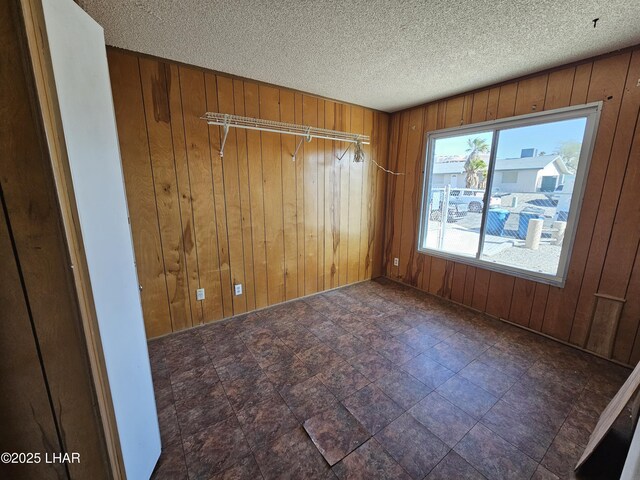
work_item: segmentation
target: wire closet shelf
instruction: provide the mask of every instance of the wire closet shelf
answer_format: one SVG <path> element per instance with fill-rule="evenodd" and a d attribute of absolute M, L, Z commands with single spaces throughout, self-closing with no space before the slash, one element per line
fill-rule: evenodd
<path fill-rule="evenodd" d="M 206 121 L 210 125 L 216 125 L 224 127 L 224 136 L 221 143 L 220 154 L 222 157 L 229 127 L 239 128 L 299 136 L 308 142 L 315 138 L 320 139 L 339 141 L 343 142 L 366 145 L 370 144 L 370 137 L 365 135 L 307 126 L 276 121 L 252 118 L 229 114 L 207 112 L 200 118 Z M 296 153 L 300 147 L 299 143 Z M 295 152 L 293 156 L 295 159 Z"/>

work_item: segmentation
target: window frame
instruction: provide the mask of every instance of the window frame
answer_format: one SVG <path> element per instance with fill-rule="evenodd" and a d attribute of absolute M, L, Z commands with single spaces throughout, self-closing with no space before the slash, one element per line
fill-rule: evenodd
<path fill-rule="evenodd" d="M 432 131 L 425 134 L 425 148 L 421 207 L 419 213 L 418 244 L 418 252 L 441 258 L 559 287 L 564 287 L 575 240 L 578 221 L 586 188 L 586 183 L 598 129 L 603 101 L 550 110 Z M 564 239 L 557 270 L 555 275 L 546 274 L 512 266 L 504 265 L 481 259 L 485 235 L 486 219 L 492 189 L 497 149 L 501 130 L 572 119 L 586 117 L 585 130 L 567 222 Z M 468 135 L 482 132 L 492 132 L 493 136 L 487 170 L 486 189 L 483 198 L 483 205 L 478 252 L 475 257 L 424 247 L 429 224 L 428 203 L 434 164 L 434 144 L 436 140 L 455 136 Z"/>

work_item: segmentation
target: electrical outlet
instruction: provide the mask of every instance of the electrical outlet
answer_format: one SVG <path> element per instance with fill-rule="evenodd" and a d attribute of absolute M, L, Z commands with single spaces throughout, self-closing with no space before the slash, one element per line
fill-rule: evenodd
<path fill-rule="evenodd" d="M 395 266 L 399 266 L 399 257 L 398 259 L 397 257 L 393 259 L 393 265 Z"/>
<path fill-rule="evenodd" d="M 235 291 L 235 295 L 237 296 L 242 295 L 242 284 L 235 284 L 234 287 Z"/>
<path fill-rule="evenodd" d="M 197 301 L 201 301 L 205 299 L 205 290 L 204 288 L 200 288 L 196 290 L 196 299 Z"/>

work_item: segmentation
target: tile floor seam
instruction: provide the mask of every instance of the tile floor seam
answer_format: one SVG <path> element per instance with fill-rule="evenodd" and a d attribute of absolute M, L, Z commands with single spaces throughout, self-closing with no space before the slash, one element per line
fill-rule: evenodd
<path fill-rule="evenodd" d="M 475 386 L 481 389 L 487 393 L 497 398 L 497 401 L 501 400 L 504 395 L 506 391 L 502 394 L 498 396 L 494 393 L 487 390 L 486 388 L 470 379 L 460 374 L 461 371 L 455 374 L 460 376 L 471 383 Z M 496 402 L 495 401 L 494 406 Z"/>
<path fill-rule="evenodd" d="M 181 429 L 180 424 L 177 418 L 177 412 L 176 414 L 176 422 L 178 430 L 178 434 L 180 443 L 180 451 L 182 452 L 183 460 L 185 467 L 186 470 L 187 468 L 187 478 L 188 476 L 188 469 L 186 463 L 186 452 L 184 449 L 184 444 L 182 438 L 182 433 Z M 172 391 L 172 399 L 173 397 L 173 388 L 170 381 L 170 387 Z M 175 400 L 173 400 L 172 405 L 173 407 L 174 405 L 174 412 L 175 410 Z M 157 465 L 156 463 L 156 469 L 159 465 L 159 460 Z M 161 454 L 163 449 L 161 444 Z"/>
<path fill-rule="evenodd" d="M 173 389 L 173 382 L 171 382 L 171 375 L 169 372 L 169 383 L 172 393 L 172 398 L 173 400 L 172 405 L 174 409 L 175 415 L 175 420 L 177 425 L 180 443 L 180 448 L 183 454 L 183 460 L 187 474 L 187 478 L 189 478 L 189 469 L 187 463 L 187 456 L 184 447 L 182 428 L 178 419 L 177 412 L 175 405 L 175 395 Z M 161 452 L 162 450 L 162 444 L 161 446 Z M 164 346 L 163 351 L 164 353 Z"/>
<path fill-rule="evenodd" d="M 558 429 L 555 434 L 554 437 L 545 451 L 545 453 L 542 458 L 540 462 L 540 466 L 541 465 L 556 439 L 559 434 L 561 430 L 563 425 L 564 425 L 568 418 L 569 414 L 567 414 L 567 415 Z M 575 396 L 578 397 L 586 390 L 586 383 L 585 385 L 582 389 L 579 395 Z M 555 472 L 549 469 L 551 472 L 557 475 L 561 475 L 561 473 L 559 472 Z"/>
<path fill-rule="evenodd" d="M 472 343 L 467 344 L 474 353 L 468 362 L 464 359 L 465 364 L 444 382 L 439 383 L 433 389 L 428 385 L 429 391 L 422 399 L 426 398 L 438 389 L 441 385 L 454 378 L 467 382 L 468 387 L 478 388 L 495 399 L 490 408 L 477 419 L 472 417 L 472 424 L 465 434 L 451 446 L 445 442 L 446 450 L 443 457 L 431 467 L 425 478 L 467 438 L 472 430 L 477 429 L 479 424 L 498 439 L 529 460 L 539 468 L 562 430 L 567 423 L 570 416 L 576 409 L 576 399 L 581 398 L 587 390 L 594 375 L 590 366 L 587 375 L 578 379 L 584 382 L 579 390 L 566 400 L 567 405 L 563 406 L 563 397 L 553 404 L 558 406 L 558 426 L 553 426 L 554 435 L 539 463 L 524 450 L 505 438 L 491 426 L 484 422 L 496 404 L 502 401 L 510 408 L 519 408 L 519 404 L 514 406 L 512 401 L 505 400 L 505 396 L 517 388 L 519 396 L 525 394 L 532 397 L 533 403 L 527 402 L 525 409 L 537 409 L 547 395 L 557 395 L 553 389 L 557 382 L 561 382 L 562 377 L 553 376 L 549 378 L 540 376 L 540 372 L 526 381 L 527 373 L 538 364 L 538 360 L 524 368 L 517 366 L 522 363 L 519 356 L 514 356 L 509 345 L 525 345 L 525 352 L 531 352 L 536 359 L 540 359 L 540 353 L 544 351 L 545 345 L 540 342 L 529 342 L 530 338 L 536 340 L 532 333 L 520 332 L 516 335 L 511 334 L 515 331 L 507 325 L 498 326 L 491 322 L 487 322 L 488 330 L 484 328 L 483 323 L 475 321 L 476 316 L 467 316 L 463 310 L 452 309 L 440 302 L 430 300 L 420 307 L 418 302 L 424 302 L 424 298 L 413 292 L 403 297 L 407 290 L 403 289 L 388 288 L 384 291 L 387 295 L 378 295 L 377 290 L 386 288 L 385 284 L 373 282 L 363 282 L 358 284 L 358 290 L 351 290 L 349 286 L 333 290 L 338 293 L 326 299 L 325 292 L 320 292 L 306 298 L 313 298 L 324 297 L 324 301 L 332 302 L 340 311 L 333 313 L 317 308 L 320 304 L 311 305 L 303 300 L 304 306 L 290 317 L 292 329 L 296 334 L 292 335 L 291 344 L 285 344 L 283 338 L 287 338 L 287 321 L 272 326 L 268 326 L 270 306 L 261 311 L 256 322 L 251 317 L 244 331 L 240 323 L 235 323 L 239 328 L 230 328 L 228 332 L 222 331 L 222 340 L 236 338 L 256 363 L 255 371 L 259 373 L 278 395 L 274 398 L 279 398 L 284 404 L 289 412 L 296 420 L 297 425 L 296 429 L 301 428 L 304 432 L 303 421 L 299 420 L 287 402 L 282 392 L 284 386 L 277 388 L 267 374 L 267 369 L 273 365 L 289 364 L 280 358 L 272 363 L 271 357 L 275 359 L 278 351 L 266 356 L 266 360 L 258 363 L 256 355 L 249 347 L 251 336 L 242 333 L 263 329 L 269 332 L 269 336 L 278 341 L 293 358 L 305 363 L 299 354 L 311 348 L 297 352 L 290 347 L 296 343 L 295 336 L 300 332 L 303 336 L 308 335 L 321 346 L 326 346 L 343 359 L 340 365 L 349 365 L 353 367 L 352 360 L 355 356 L 347 358 L 342 357 L 341 350 L 335 348 L 335 337 L 331 332 L 331 325 L 327 324 L 329 330 L 322 328 L 322 338 L 308 328 L 309 323 L 301 323 L 306 308 L 314 312 L 309 320 L 315 316 L 321 322 L 327 321 L 336 326 L 335 333 L 354 335 L 354 326 L 335 321 L 337 315 L 347 315 L 345 319 L 354 317 L 354 325 L 360 324 L 389 338 L 409 348 L 414 349 L 418 354 L 407 360 L 398 363 L 391 361 L 374 344 L 365 342 L 366 348 L 363 353 L 381 355 L 389 365 L 389 372 L 399 372 L 421 385 L 425 386 L 421 379 L 403 369 L 411 360 L 425 354 L 425 351 L 416 349 L 409 343 L 398 338 L 404 332 L 413 328 L 422 322 L 425 326 L 441 320 L 444 329 L 453 332 L 445 337 L 437 338 L 438 342 L 428 347 L 427 351 L 439 345 L 443 348 L 450 348 L 463 351 L 467 340 Z M 400 418 L 405 414 L 413 415 L 408 412 L 423 400 L 421 400 L 406 409 L 398 404 L 376 385 L 379 380 L 390 374 L 386 374 L 373 380 L 365 376 L 368 383 L 340 400 L 329 386 L 328 376 L 322 377 L 323 372 L 329 376 L 334 367 L 325 369 L 314 368 L 311 376 L 307 379 L 315 378 L 317 382 L 328 394 L 332 398 L 331 405 L 340 405 L 346 408 L 343 402 L 366 387 L 379 389 L 381 395 L 398 408 L 398 415 L 385 422 L 385 426 L 371 436 L 381 447 L 382 451 L 394 458 L 390 451 L 377 440 L 381 432 Z M 154 365 L 162 370 L 166 368 L 170 389 L 170 400 L 174 410 L 177 427 L 178 437 L 181 443 L 181 459 L 185 467 L 187 478 L 193 478 L 193 474 L 187 465 L 188 453 L 185 449 L 183 429 L 177 417 L 175 384 L 171 381 L 172 371 L 166 363 L 168 343 L 160 343 L 155 348 Z M 254 404 L 237 409 L 231 405 L 232 414 L 219 421 L 223 421 L 233 418 L 238 426 L 240 431 L 242 440 L 247 445 L 253 461 L 258 467 L 261 475 L 264 479 L 266 474 L 262 465 L 257 462 L 256 449 L 260 450 L 289 432 L 280 433 L 276 436 L 254 446 L 248 440 L 243 423 L 239 421 L 238 413 L 245 408 L 250 408 L 267 402 L 270 398 L 263 398 Z M 210 330 L 213 334 L 207 334 L 207 330 L 203 329 L 196 332 L 196 336 L 202 343 L 207 360 L 206 365 L 211 365 L 217 377 L 226 401 L 231 404 L 227 383 L 234 380 L 245 377 L 245 373 L 238 374 L 233 380 L 223 381 L 221 374 L 225 367 L 215 366 L 211 353 L 211 347 L 207 348 L 206 338 L 211 342 L 219 334 L 217 329 Z M 476 381 L 462 374 L 465 369 L 476 361 L 487 369 L 504 375 L 509 379 L 504 382 L 501 378 L 493 391 L 488 391 L 489 384 L 479 385 L 483 382 L 480 376 Z M 587 366 L 596 364 L 588 357 L 565 356 L 569 347 L 562 345 L 552 351 L 552 355 L 557 355 L 555 359 L 568 359 L 570 365 L 575 366 L 582 374 L 572 368 L 566 373 L 583 375 Z M 417 315 L 407 323 L 407 328 L 401 331 L 396 329 L 396 334 L 385 322 L 379 323 L 376 319 L 382 318 L 386 315 L 398 315 L 401 322 L 403 318 L 399 315 Z M 188 344 L 189 339 L 188 335 L 180 335 L 178 344 L 170 350 L 174 352 L 179 352 L 181 343 Z M 446 365 L 426 354 L 424 359 L 429 359 L 435 365 L 448 369 Z M 273 341 L 268 338 L 262 343 L 267 353 L 273 347 Z M 494 349 L 499 356 L 492 359 L 488 356 L 483 358 L 490 349 Z M 425 429 L 441 441 L 443 440 L 428 427 L 417 420 Z M 224 472 L 237 465 L 241 459 L 236 459 L 234 464 L 219 472 Z M 408 470 L 396 461 L 401 470 L 408 474 Z M 513 382 L 503 392 L 501 388 L 512 380 Z M 240 320 L 245 319 L 250 313 L 236 318 Z M 292 308 L 297 308 L 295 301 L 290 302 Z M 402 359 L 406 358 L 392 354 L 393 358 Z M 496 368 L 496 365 L 505 365 L 505 369 Z M 373 309 L 381 314 L 368 317 L 374 313 Z M 603 373 L 604 378 L 609 375 L 605 369 Z M 320 412 L 326 411 L 327 407 L 321 407 Z M 519 363 L 512 364 L 512 357 Z M 398 309 L 399 313 L 391 313 L 394 309 Z M 303 380 L 291 386 L 292 387 L 307 380 Z M 378 308 L 377 302 L 381 302 L 382 307 Z M 482 370 L 476 372 L 482 376 Z M 206 426 L 194 433 L 204 430 Z M 247 385 L 242 389 L 250 389 Z M 473 465 L 463 457 L 468 464 Z M 342 301 L 347 303 L 338 305 Z M 232 323 L 225 323 L 226 327 Z M 612 382 L 619 381 L 612 378 Z M 455 334 L 457 338 L 451 339 Z M 219 359 L 214 362 L 219 364 Z M 237 355 L 233 353 L 229 357 Z"/>
<path fill-rule="evenodd" d="M 541 464 L 542 460 L 539 461 L 532 457 L 512 442 L 504 438 L 500 433 L 496 431 L 489 425 L 482 423 L 482 419 L 485 417 L 482 417 L 477 423 L 490 430 L 504 441 L 509 444 L 514 448 L 529 458 L 537 464 Z"/>

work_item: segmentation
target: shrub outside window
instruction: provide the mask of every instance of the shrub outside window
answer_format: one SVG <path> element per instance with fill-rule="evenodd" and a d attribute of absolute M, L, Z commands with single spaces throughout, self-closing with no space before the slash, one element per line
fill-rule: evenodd
<path fill-rule="evenodd" d="M 431 132 L 427 136 L 427 151 L 419 234 L 419 251 L 542 282 L 560 286 L 564 284 L 601 107 L 599 102 L 586 105 L 536 113 Z"/>

